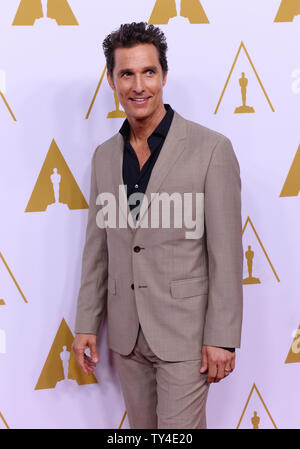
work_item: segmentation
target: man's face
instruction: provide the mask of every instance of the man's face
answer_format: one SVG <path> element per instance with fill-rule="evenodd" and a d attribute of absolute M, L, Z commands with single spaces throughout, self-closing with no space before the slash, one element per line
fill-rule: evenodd
<path fill-rule="evenodd" d="M 163 103 L 162 93 L 167 77 L 167 72 L 163 78 L 162 68 L 159 61 L 158 51 L 153 44 L 139 44 L 131 48 L 118 48 L 114 50 L 115 65 L 112 78 L 107 74 L 108 81 L 112 89 L 116 90 L 120 103 L 121 103 L 128 118 L 143 119 L 152 115 Z"/>

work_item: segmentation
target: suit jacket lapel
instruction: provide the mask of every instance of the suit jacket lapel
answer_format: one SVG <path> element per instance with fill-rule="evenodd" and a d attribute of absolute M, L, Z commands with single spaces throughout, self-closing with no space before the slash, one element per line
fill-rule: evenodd
<path fill-rule="evenodd" d="M 186 120 L 174 110 L 174 116 L 168 133 L 152 171 L 140 209 L 140 215 L 135 228 L 129 227 L 133 233 L 135 232 L 142 220 L 151 202 L 158 193 L 159 188 L 162 183 L 180 155 L 184 151 L 186 142 Z M 117 151 L 114 151 L 113 158 L 113 178 L 117 202 L 121 212 L 126 220 L 131 213 L 127 199 L 127 193 L 124 188 L 118 186 L 123 186 L 123 179 L 122 172 L 124 148 L 124 143 L 122 135 L 118 132 L 117 137 Z M 119 193 L 122 197 L 121 206 L 119 200 Z"/>

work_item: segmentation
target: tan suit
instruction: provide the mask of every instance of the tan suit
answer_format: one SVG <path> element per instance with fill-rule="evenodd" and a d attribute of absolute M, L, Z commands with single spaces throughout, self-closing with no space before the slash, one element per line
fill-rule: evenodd
<path fill-rule="evenodd" d="M 148 202 L 142 203 L 138 225 L 135 229 L 128 226 L 124 228 L 99 228 L 96 223 L 97 212 L 102 208 L 96 205 L 96 196 L 102 192 L 109 192 L 115 195 L 117 208 L 121 203 L 119 199 L 119 187 L 122 183 L 123 138 L 119 132 L 98 147 L 93 155 L 89 212 L 82 266 L 82 276 L 77 309 L 75 332 L 97 334 L 106 308 L 108 324 L 108 344 L 110 349 L 123 356 L 129 355 L 135 346 L 140 322 L 145 337 L 153 353 L 161 360 L 170 362 L 200 360 L 202 345 L 226 347 L 240 347 L 243 291 L 242 286 L 243 257 L 241 211 L 241 185 L 239 165 L 230 141 L 222 135 L 184 118 L 175 111 L 169 131 L 154 167 L 146 191 Z M 152 208 L 161 192 L 200 193 L 200 206 L 197 212 L 197 238 L 188 233 L 194 230 L 183 219 L 182 227 L 174 227 L 174 213 L 170 217 L 170 227 L 151 228 Z M 118 216 L 122 220 L 131 213 L 127 203 Z M 196 204 L 192 202 L 193 218 L 196 213 Z M 142 225 L 148 222 L 148 228 Z"/>

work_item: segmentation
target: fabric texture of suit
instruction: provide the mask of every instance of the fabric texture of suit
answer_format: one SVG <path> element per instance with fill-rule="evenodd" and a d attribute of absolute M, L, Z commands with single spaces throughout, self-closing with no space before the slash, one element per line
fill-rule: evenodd
<path fill-rule="evenodd" d="M 95 200 L 100 192 L 110 192 L 116 199 L 117 209 L 119 205 L 119 187 L 122 183 L 123 138 L 119 132 L 95 149 L 92 161 L 90 203 L 82 265 L 81 285 L 78 298 L 75 332 L 97 334 L 106 310 L 108 323 L 108 344 L 111 349 L 123 355 L 130 354 L 135 344 L 140 323 L 148 343 L 154 353 L 163 360 L 172 361 L 195 360 L 200 358 L 203 344 L 224 347 L 240 347 L 243 303 L 242 279 L 243 263 L 240 168 L 230 141 L 222 135 L 185 118 L 175 111 L 169 131 L 154 167 L 146 191 L 147 201 L 143 201 L 137 227 L 114 227 L 99 228 L 95 219 L 101 211 Z M 170 214 L 170 227 L 151 228 L 151 207 L 161 192 L 182 194 L 190 192 L 203 194 L 202 208 L 197 214 L 197 227 L 200 231 L 198 238 L 188 237 L 191 230 L 184 221 L 182 227 L 174 227 L 174 215 Z M 128 205 L 118 213 L 125 219 L 130 213 Z M 193 218 L 196 212 L 193 207 Z"/>

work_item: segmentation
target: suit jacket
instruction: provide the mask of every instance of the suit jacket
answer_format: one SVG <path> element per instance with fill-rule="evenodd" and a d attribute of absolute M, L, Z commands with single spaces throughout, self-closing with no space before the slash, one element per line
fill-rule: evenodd
<path fill-rule="evenodd" d="M 239 165 L 229 138 L 184 118 L 174 110 L 174 116 L 168 133 L 151 175 L 140 210 L 139 219 L 135 226 L 118 226 L 119 220 L 123 223 L 130 214 L 126 194 L 122 188 L 123 138 L 119 132 L 96 148 L 92 160 L 90 203 L 82 263 L 81 285 L 78 298 L 75 332 L 97 334 L 105 312 L 107 310 L 108 338 L 108 347 L 126 356 L 131 352 L 135 344 L 140 323 L 150 347 L 157 356 L 166 361 L 180 361 L 201 358 L 202 345 L 229 347 L 240 347 L 243 303 L 242 277 L 243 261 L 241 210 L 241 182 Z M 170 226 L 164 227 L 160 218 L 157 228 L 151 227 L 151 218 L 156 216 L 154 206 L 163 193 L 171 195 L 175 192 L 182 198 L 182 213 L 170 213 Z M 115 226 L 98 226 L 107 216 L 99 205 L 108 204 L 101 200 L 96 200 L 98 194 L 108 192 L 115 200 L 119 215 Z M 195 220 L 197 232 L 193 232 L 186 210 L 190 212 Z M 198 192 L 198 208 L 195 201 L 185 201 L 184 196 L 195 196 Z M 170 210 L 175 211 L 175 201 L 170 201 Z M 181 215 L 182 226 L 177 225 Z M 162 210 L 167 211 L 166 202 Z"/>

